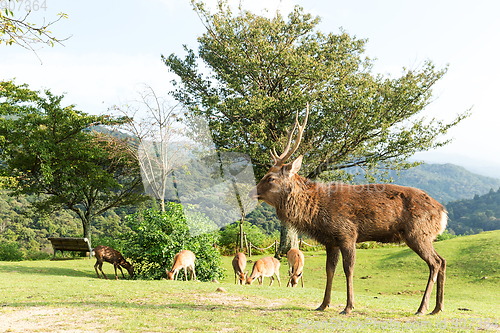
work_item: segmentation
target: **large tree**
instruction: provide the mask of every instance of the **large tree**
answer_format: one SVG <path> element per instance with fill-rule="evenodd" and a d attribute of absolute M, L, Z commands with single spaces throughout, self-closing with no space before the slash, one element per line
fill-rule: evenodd
<path fill-rule="evenodd" d="M 302 8 L 296 7 L 288 16 L 287 21 L 279 12 L 271 19 L 241 10 L 235 15 L 225 1 L 219 1 L 218 11 L 213 14 L 206 9 L 203 3 L 192 1 L 193 7 L 206 27 L 206 32 L 198 39 L 199 45 L 197 54 L 185 45 L 187 56 L 183 59 L 174 54 L 162 58 L 169 69 L 180 78 L 174 82 L 176 89 L 172 94 L 194 114 L 207 116 L 215 145 L 222 151 L 236 151 L 249 154 L 255 166 L 256 177 L 262 177 L 271 165 L 269 150 L 275 148 L 279 153 L 287 137 L 287 131 L 293 126 L 296 111 L 304 112 L 307 102 L 311 108 L 309 119 L 302 143 L 296 154 L 305 154 L 304 175 L 309 178 L 349 180 L 351 167 L 363 169 L 370 180 L 386 178 L 384 170 L 408 168 L 416 164 L 406 162 L 414 153 L 442 146 L 450 142 L 439 138 L 467 116 L 468 112 L 459 115 L 448 123 L 423 117 L 420 113 L 432 100 L 432 87 L 446 72 L 447 68 L 437 69 L 429 60 L 420 68 L 412 70 L 403 68 L 401 76 L 392 78 L 372 73 L 373 61 L 363 56 L 366 40 L 355 38 L 341 30 L 339 34 L 320 32 L 316 28 L 321 19 L 303 12 Z M 285 230 L 282 240 L 282 252 L 287 250 L 296 237 Z"/>
<path fill-rule="evenodd" d="M 91 223 L 93 218 L 103 213 L 110 208 L 137 203 L 144 199 L 139 167 L 135 159 L 119 139 L 93 130 L 95 125 L 111 125 L 120 120 L 106 116 L 95 116 L 76 110 L 74 105 L 61 106 L 63 96 L 55 96 L 48 90 L 42 93 L 30 90 L 27 85 L 17 85 L 11 81 L 1 81 L 0 86 L 0 147 L 1 173 L 14 179 L 5 186 L 11 190 L 13 195 L 26 194 L 39 195 L 38 200 L 32 203 L 33 208 L 39 213 L 47 213 L 63 208 L 75 212 L 83 223 L 83 236 L 91 240 Z"/>

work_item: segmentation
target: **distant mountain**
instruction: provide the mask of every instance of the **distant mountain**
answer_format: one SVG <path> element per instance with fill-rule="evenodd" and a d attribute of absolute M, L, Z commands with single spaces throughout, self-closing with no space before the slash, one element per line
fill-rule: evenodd
<path fill-rule="evenodd" d="M 395 172 L 391 174 L 396 184 L 419 188 L 426 191 L 432 197 L 442 203 L 463 199 L 470 199 L 477 195 L 482 195 L 488 193 L 491 189 L 496 190 L 500 188 L 500 179 L 479 175 L 471 172 L 463 167 L 447 163 L 449 164 L 423 164 L 417 167 L 407 170 L 401 172 L 401 176 L 398 176 Z"/>
<path fill-rule="evenodd" d="M 475 158 L 458 154 L 434 152 L 421 152 L 423 153 L 418 153 L 410 160 L 423 161 L 430 164 L 443 164 L 450 163 L 461 166 L 472 172 L 485 176 L 496 178 L 500 178 L 500 162 L 489 157 L 481 158 Z"/>

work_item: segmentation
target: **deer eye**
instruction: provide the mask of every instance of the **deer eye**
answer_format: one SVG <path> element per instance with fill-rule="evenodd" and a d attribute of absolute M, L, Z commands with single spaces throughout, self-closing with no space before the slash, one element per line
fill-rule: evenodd
<path fill-rule="evenodd" d="M 272 177 L 269 177 L 268 180 L 269 183 L 272 183 L 276 180 Z"/>

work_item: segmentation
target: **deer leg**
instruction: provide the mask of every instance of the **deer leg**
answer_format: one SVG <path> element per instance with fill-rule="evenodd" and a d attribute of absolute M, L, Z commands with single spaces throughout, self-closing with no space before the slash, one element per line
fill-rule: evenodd
<path fill-rule="evenodd" d="M 350 314 L 354 306 L 353 283 L 353 274 L 355 262 L 355 243 L 353 243 L 341 248 L 341 250 L 343 261 L 343 267 L 346 278 L 347 290 L 347 300 L 345 309 L 340 314 Z"/>
<path fill-rule="evenodd" d="M 196 279 L 195 269 L 194 265 L 191 267 L 192 276 L 192 280 L 193 280 L 193 276 L 195 281 Z"/>
<path fill-rule="evenodd" d="M 279 287 L 281 287 L 281 283 L 279 275 L 279 269 L 275 274 L 279 284 Z"/>
<path fill-rule="evenodd" d="M 187 267 L 185 265 L 184 269 L 185 281 L 188 281 L 187 271 Z"/>
<path fill-rule="evenodd" d="M 444 287 L 445 283 L 446 265 L 446 260 L 443 258 L 436 252 L 436 254 L 441 260 L 441 266 L 440 266 L 437 278 L 436 295 L 436 305 L 434 309 L 431 313 L 432 314 L 437 314 L 443 310 L 444 308 Z"/>
<path fill-rule="evenodd" d="M 329 306 L 331 299 L 331 291 L 333 279 L 338 260 L 339 256 L 339 247 L 327 247 L 327 257 L 326 266 L 327 282 L 325 290 L 324 298 L 322 304 L 315 310 L 321 311 L 325 310 Z"/>
<path fill-rule="evenodd" d="M 272 285 L 274 281 L 274 277 L 272 276 L 270 276 L 271 282 L 270 280 L 270 285 L 268 286 L 272 286 Z"/>
<path fill-rule="evenodd" d="M 99 263 L 97 260 L 94 266 L 96 273 L 98 278 L 100 278 L 97 268 L 99 264 Z"/>
<path fill-rule="evenodd" d="M 116 264 L 115 267 L 115 278 L 118 279 L 117 277 L 117 273 L 116 269 L 118 268 L 121 272 L 123 279 L 125 279 L 125 277 L 122 269 L 120 265 L 118 264 Z"/>
<path fill-rule="evenodd" d="M 431 294 L 434 284 L 437 280 L 442 265 L 442 261 L 435 251 L 432 245 L 432 241 L 422 241 L 418 242 L 413 240 L 407 240 L 407 245 L 414 251 L 427 263 L 430 272 L 428 282 L 420 306 L 417 311 L 415 315 L 422 315 L 427 311 Z M 444 293 L 444 271 L 443 269 L 442 278 L 442 282 L 437 283 L 441 286 L 437 294 L 439 298 L 440 293 Z M 438 307 L 438 304 L 435 305 Z"/>
<path fill-rule="evenodd" d="M 103 262 L 99 263 L 99 269 L 104 277 L 106 280 L 107 278 L 107 277 L 104 273 L 102 269 L 103 263 L 101 263 Z"/>

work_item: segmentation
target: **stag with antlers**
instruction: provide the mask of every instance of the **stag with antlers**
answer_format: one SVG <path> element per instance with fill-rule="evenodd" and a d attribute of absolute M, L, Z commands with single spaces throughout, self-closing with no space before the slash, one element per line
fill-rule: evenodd
<path fill-rule="evenodd" d="M 343 259 L 343 267 L 347 284 L 347 302 L 343 314 L 350 314 L 354 308 L 353 285 L 353 274 L 356 243 L 368 241 L 389 242 L 404 242 L 426 262 L 430 270 L 427 286 L 417 314 L 423 314 L 427 311 L 433 286 L 437 282 L 436 304 L 432 314 L 437 314 L 443 310 L 446 260 L 437 253 L 433 246 L 433 242 L 436 236 L 444 231 L 447 223 L 447 212 L 443 206 L 423 191 L 415 188 L 386 184 L 349 185 L 338 183 L 325 184 L 309 180 L 298 175 L 303 159 L 302 154 L 291 163 L 285 164 L 286 160 L 292 156 L 299 146 L 307 121 L 309 110 L 307 105 L 304 123 L 300 126 L 297 113 L 294 128 L 289 132 L 286 147 L 281 155 L 271 151 L 274 164 L 254 189 L 250 192 L 250 196 L 257 198 L 275 207 L 277 215 L 282 223 L 290 225 L 302 233 L 308 234 L 326 247 L 327 255 L 326 269 L 327 281 L 323 302 L 316 310 L 324 310 L 330 305 L 332 282 L 340 252 Z M 298 128 L 298 134 L 293 146 L 290 150 L 293 134 Z"/>

